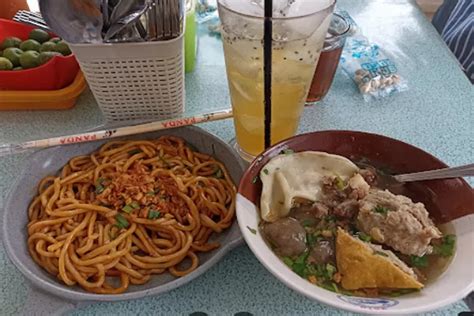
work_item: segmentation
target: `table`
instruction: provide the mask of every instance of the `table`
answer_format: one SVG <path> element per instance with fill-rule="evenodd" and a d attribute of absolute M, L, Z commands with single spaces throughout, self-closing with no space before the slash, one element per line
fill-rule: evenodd
<path fill-rule="evenodd" d="M 409 90 L 382 101 L 364 102 L 350 78 L 339 69 L 331 90 L 323 102 L 316 106 L 305 109 L 298 132 L 331 129 L 349 129 L 380 133 L 414 144 L 432 153 L 450 165 L 458 165 L 472 162 L 473 152 L 474 114 L 474 89 L 459 68 L 456 60 L 412 0 L 338 0 L 338 8 L 347 10 L 361 27 L 364 34 L 384 48 L 395 61 L 409 85 Z M 115 315 L 140 314 L 187 315 L 198 312 L 214 315 L 250 315 L 279 314 L 294 315 L 347 315 L 347 313 L 330 308 L 309 300 L 286 287 L 267 272 L 246 246 L 241 245 L 205 274 L 192 282 L 166 294 L 134 301 L 78 306 L 71 315 Z M 103 118 L 90 92 L 86 92 L 80 98 L 75 108 L 68 111 L 20 112 L 0 112 L 0 143 L 40 138 L 89 130 L 103 125 Z M 222 49 L 219 39 L 208 35 L 205 27 L 201 27 L 197 69 L 186 77 L 186 114 L 198 113 L 211 109 L 227 108 L 229 101 Z M 0 244 L 0 315 L 19 314 L 33 292 L 22 276 L 7 259 L 3 248 Z M 11 182 L 22 167 L 26 154 L 0 158 L 0 210 Z M 232 120 L 202 124 L 201 126 L 227 141 L 234 136 Z M 58 299 L 46 295 L 37 297 L 59 313 L 72 306 Z M 454 315 L 468 309 L 464 302 L 460 301 L 429 315 Z"/>

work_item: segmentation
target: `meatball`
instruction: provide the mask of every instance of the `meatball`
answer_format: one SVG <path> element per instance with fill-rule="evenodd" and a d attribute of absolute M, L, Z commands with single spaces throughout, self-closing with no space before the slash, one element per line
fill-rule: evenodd
<path fill-rule="evenodd" d="M 308 259 L 308 263 L 315 264 L 322 264 L 331 263 L 335 261 L 334 242 L 332 241 L 324 240 L 320 240 L 314 245 L 310 251 Z"/>
<path fill-rule="evenodd" d="M 295 219 L 288 217 L 269 223 L 265 223 L 263 227 L 263 232 L 267 239 L 274 248 L 276 253 L 282 256 L 297 256 L 303 253 L 306 249 L 306 232 L 303 226 Z"/>

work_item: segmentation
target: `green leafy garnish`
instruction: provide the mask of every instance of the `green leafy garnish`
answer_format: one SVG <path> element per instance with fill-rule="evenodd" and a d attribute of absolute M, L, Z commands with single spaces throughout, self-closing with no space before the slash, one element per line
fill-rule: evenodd
<path fill-rule="evenodd" d="M 330 281 L 332 278 L 333 274 L 337 271 L 336 267 L 329 263 L 325 265 L 323 264 L 308 265 L 308 272 L 311 274 L 315 275 L 319 280 L 326 281 Z"/>
<path fill-rule="evenodd" d="M 381 251 L 374 251 L 374 254 L 386 257 L 387 257 L 389 256 L 385 253 Z"/>
<path fill-rule="evenodd" d="M 282 260 L 287 266 L 291 268 L 292 267 L 294 263 L 292 259 L 289 257 L 283 257 Z"/>
<path fill-rule="evenodd" d="M 256 175 L 252 180 L 252 184 L 255 184 L 258 180 L 258 175 Z"/>
<path fill-rule="evenodd" d="M 256 235 L 256 230 L 255 229 L 248 226 L 247 225 L 247 229 L 253 234 Z"/>
<path fill-rule="evenodd" d="M 150 191 L 145 194 L 148 196 L 154 196 L 157 194 L 153 191 Z"/>
<path fill-rule="evenodd" d="M 119 229 L 126 228 L 129 226 L 129 223 L 125 217 L 121 214 L 117 214 L 115 218 L 116 220 L 116 224 L 115 224 Z"/>
<path fill-rule="evenodd" d="M 139 149 L 134 149 L 130 151 L 128 151 L 129 156 L 130 155 L 134 155 L 143 152 Z"/>
<path fill-rule="evenodd" d="M 320 233 L 320 231 L 318 231 L 311 234 L 309 232 L 307 235 L 307 242 L 310 247 L 314 246 L 321 238 Z"/>
<path fill-rule="evenodd" d="M 388 208 L 383 206 L 377 205 L 373 210 L 374 212 L 382 214 L 382 215 L 386 215 L 389 211 L 389 209 Z"/>
<path fill-rule="evenodd" d="M 295 153 L 293 152 L 295 151 L 289 148 L 287 149 L 285 149 L 280 152 L 280 154 L 284 154 L 286 155 Z"/>
<path fill-rule="evenodd" d="M 156 210 L 150 210 L 148 213 L 148 219 L 156 219 L 161 217 L 161 212 Z"/>
<path fill-rule="evenodd" d="M 372 238 L 371 237 L 371 236 L 366 234 L 362 232 L 358 232 L 357 234 L 356 232 L 357 237 L 361 240 L 365 242 L 370 242 Z"/>
<path fill-rule="evenodd" d="M 102 193 L 105 189 L 105 187 L 101 185 L 96 185 L 95 188 L 95 193 L 98 194 Z"/>
<path fill-rule="evenodd" d="M 263 169 L 263 173 L 266 175 L 270 174 L 268 173 L 270 172 L 266 169 Z"/>
<path fill-rule="evenodd" d="M 455 244 L 456 240 L 456 236 L 451 234 L 447 235 L 442 238 L 442 243 L 439 245 L 433 245 L 434 251 L 434 253 L 440 255 L 444 257 L 449 257 L 453 255 L 454 253 Z"/>
<path fill-rule="evenodd" d="M 103 178 L 99 178 L 96 180 L 95 189 L 95 193 L 98 194 L 102 193 L 105 189 L 104 185 L 103 187 L 103 182 L 106 180 Z"/>
<path fill-rule="evenodd" d="M 132 201 L 134 202 L 130 203 L 130 206 L 134 209 L 139 209 L 140 207 L 139 203 L 136 201 Z"/>
<path fill-rule="evenodd" d="M 132 212 L 134 208 L 130 205 L 128 204 L 129 205 L 124 205 L 126 206 L 122 207 L 122 211 L 123 211 L 129 214 L 130 213 Z"/>
<path fill-rule="evenodd" d="M 219 167 L 214 174 L 214 177 L 219 179 L 222 178 L 223 178 L 223 173 L 221 169 Z"/>
<path fill-rule="evenodd" d="M 307 271 L 306 260 L 309 255 L 309 252 L 305 252 L 296 258 L 292 266 L 292 270 L 300 276 L 304 278 L 307 276 Z"/>
<path fill-rule="evenodd" d="M 335 268 L 332 264 L 328 263 L 326 265 L 326 274 L 328 278 L 328 279 L 332 279 L 333 274 L 337 271 L 336 266 Z"/>
<path fill-rule="evenodd" d="M 428 265 L 428 259 L 426 255 L 420 257 L 415 255 L 411 255 L 410 258 L 411 264 L 416 267 L 427 267 Z"/>

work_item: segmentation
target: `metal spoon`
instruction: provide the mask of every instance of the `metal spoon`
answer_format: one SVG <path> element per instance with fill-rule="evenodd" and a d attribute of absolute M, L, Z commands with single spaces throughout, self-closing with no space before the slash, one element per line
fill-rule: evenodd
<path fill-rule="evenodd" d="M 134 6 L 130 8 L 129 12 L 117 21 L 112 23 L 110 27 L 107 31 L 104 37 L 105 42 L 111 39 L 122 30 L 127 27 L 131 25 L 133 26 L 138 19 L 147 11 L 149 6 L 147 2 L 143 1 L 138 1 Z"/>
<path fill-rule="evenodd" d="M 402 182 L 408 182 L 428 180 L 454 178 L 459 177 L 474 176 L 474 164 L 470 164 L 462 166 L 427 171 L 412 173 L 397 175 L 393 176 L 397 181 Z"/>

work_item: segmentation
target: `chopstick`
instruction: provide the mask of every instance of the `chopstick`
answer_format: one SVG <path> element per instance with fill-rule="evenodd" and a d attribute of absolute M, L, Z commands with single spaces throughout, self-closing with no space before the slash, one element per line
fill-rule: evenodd
<path fill-rule="evenodd" d="M 35 149 L 63 145 L 80 143 L 132 135 L 149 132 L 174 128 L 201 123 L 226 119 L 232 117 L 232 109 L 226 109 L 213 112 L 182 118 L 178 118 L 142 124 L 90 132 L 30 141 L 17 144 L 0 144 L 0 157 L 23 152 L 29 149 Z"/>

